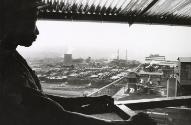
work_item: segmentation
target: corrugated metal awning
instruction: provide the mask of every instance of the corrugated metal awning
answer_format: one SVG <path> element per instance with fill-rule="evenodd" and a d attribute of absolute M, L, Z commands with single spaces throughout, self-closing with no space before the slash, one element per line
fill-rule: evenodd
<path fill-rule="evenodd" d="M 50 5 L 49 6 L 43 10 L 42 10 L 40 14 L 40 18 L 47 19 L 53 19 L 74 20 L 84 20 L 101 21 L 122 22 L 126 22 L 130 24 L 137 23 L 148 23 L 175 25 L 191 25 L 191 0 L 41 0 L 45 3 Z"/>

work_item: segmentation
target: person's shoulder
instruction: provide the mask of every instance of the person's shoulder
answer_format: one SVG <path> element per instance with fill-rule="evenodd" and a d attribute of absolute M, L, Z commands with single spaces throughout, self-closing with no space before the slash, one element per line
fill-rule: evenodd
<path fill-rule="evenodd" d="M 14 64 L 14 60 L 15 60 L 13 56 L 13 52 L 5 50 L 1 48 L 0 49 L 0 66 L 1 68 L 6 67 L 8 67 Z"/>
<path fill-rule="evenodd" d="M 9 50 L 2 48 L 0 45 L 0 56 L 2 57 L 6 56 L 11 55 L 12 51 L 13 50 Z"/>

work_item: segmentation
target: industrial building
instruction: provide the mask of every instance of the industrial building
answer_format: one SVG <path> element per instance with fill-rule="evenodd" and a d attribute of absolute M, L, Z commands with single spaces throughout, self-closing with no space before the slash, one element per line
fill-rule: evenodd
<path fill-rule="evenodd" d="M 145 58 L 145 63 L 149 63 L 153 62 L 157 63 L 164 62 L 166 61 L 165 56 L 161 56 L 158 54 L 153 54 L 155 55 L 151 54 L 150 56 L 146 57 Z"/>

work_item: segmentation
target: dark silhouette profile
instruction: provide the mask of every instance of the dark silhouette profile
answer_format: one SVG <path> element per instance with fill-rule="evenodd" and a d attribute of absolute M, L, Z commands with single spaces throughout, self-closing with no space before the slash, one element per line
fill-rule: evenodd
<path fill-rule="evenodd" d="M 26 61 L 16 50 L 17 46 L 21 46 L 30 47 L 36 39 L 39 32 L 36 26 L 36 23 L 39 9 L 40 9 L 46 6 L 39 0 L 1 0 L 0 7 L 0 124 L 3 125 L 80 125 L 113 125 L 111 124 L 120 125 L 141 124 L 142 122 L 146 125 L 153 125 L 156 123 L 145 114 L 139 114 L 129 120 L 123 121 L 114 121 L 98 119 L 84 114 L 91 114 L 91 112 L 99 113 L 106 112 L 110 110 L 109 106 L 113 104 L 113 100 L 110 96 L 90 97 L 68 98 L 57 97 L 45 94 L 42 89 L 40 82 L 37 76 L 27 63 Z"/>

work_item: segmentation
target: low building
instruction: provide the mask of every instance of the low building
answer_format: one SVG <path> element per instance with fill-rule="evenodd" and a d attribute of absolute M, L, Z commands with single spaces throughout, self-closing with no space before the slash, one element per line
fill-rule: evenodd
<path fill-rule="evenodd" d="M 145 63 L 152 63 L 152 62 L 156 63 L 165 62 L 166 61 L 165 56 L 161 56 L 157 54 L 151 55 L 153 54 L 149 55 L 151 56 L 145 57 Z"/>
<path fill-rule="evenodd" d="M 163 66 L 176 67 L 178 62 L 176 61 L 163 61 L 165 62 L 160 62 L 159 65 Z"/>

